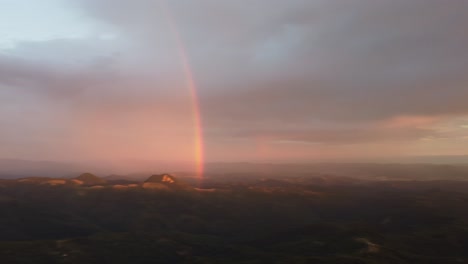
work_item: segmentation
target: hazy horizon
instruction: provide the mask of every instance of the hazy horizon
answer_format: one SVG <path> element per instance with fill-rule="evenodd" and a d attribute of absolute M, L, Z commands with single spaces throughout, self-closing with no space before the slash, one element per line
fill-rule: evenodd
<path fill-rule="evenodd" d="M 410 159 L 387 161 L 366 160 L 356 161 L 319 160 L 303 162 L 282 162 L 260 161 L 226 162 L 207 162 L 203 164 L 205 176 L 228 175 L 235 174 L 255 177 L 259 175 L 283 175 L 307 173 L 309 176 L 327 174 L 354 177 L 370 174 L 370 178 L 378 179 L 381 172 L 391 177 L 402 173 L 408 177 L 423 174 L 428 177 L 436 175 L 441 179 L 452 179 L 454 170 L 461 174 L 455 175 L 468 175 L 468 170 L 467 156 L 462 156 L 457 159 L 451 158 L 447 161 L 440 158 L 428 157 L 414 157 Z M 147 177 L 152 174 L 169 173 L 199 178 L 198 173 L 192 163 L 168 162 L 136 160 L 112 161 L 101 161 L 97 160 L 85 162 L 65 162 L 36 160 L 0 159 L 0 179 L 30 177 L 52 177 L 56 178 L 73 177 L 88 172 L 102 176 L 115 175 L 133 177 Z M 444 171 L 453 173 L 444 176 Z"/>

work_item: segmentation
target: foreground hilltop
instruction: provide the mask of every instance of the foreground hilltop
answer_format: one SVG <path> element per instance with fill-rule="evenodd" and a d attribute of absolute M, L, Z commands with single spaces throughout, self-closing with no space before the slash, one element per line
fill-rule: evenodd
<path fill-rule="evenodd" d="M 142 185 L 143 188 L 148 189 L 159 189 L 163 190 L 178 189 L 192 189 L 192 188 L 178 180 L 175 176 L 168 174 L 157 174 L 150 176 L 147 180 L 146 179 Z"/>
<path fill-rule="evenodd" d="M 145 179 L 145 183 L 167 183 L 171 184 L 176 183 L 176 178 L 173 176 L 169 174 L 158 174 L 150 176 L 146 181 Z"/>

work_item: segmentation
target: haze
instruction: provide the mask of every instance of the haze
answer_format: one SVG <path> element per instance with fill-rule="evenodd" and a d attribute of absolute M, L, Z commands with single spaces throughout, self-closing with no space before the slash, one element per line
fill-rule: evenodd
<path fill-rule="evenodd" d="M 412 0 L 254 0 L 250 1 L 218 0 L 127 1 L 123 0 L 0 0 L 0 158 L 78 162 L 97 161 L 110 162 L 149 161 L 193 163 L 197 161 L 197 140 L 201 140 L 206 162 L 223 161 L 301 162 L 314 161 L 402 161 L 416 157 L 455 157 L 468 156 L 468 33 L 468 1 Z M 188 73 L 193 75 L 197 96 L 191 93 Z M 203 138 L 197 137 L 197 127 L 203 131 Z M 201 117 L 201 123 L 197 125 L 196 116 Z"/>

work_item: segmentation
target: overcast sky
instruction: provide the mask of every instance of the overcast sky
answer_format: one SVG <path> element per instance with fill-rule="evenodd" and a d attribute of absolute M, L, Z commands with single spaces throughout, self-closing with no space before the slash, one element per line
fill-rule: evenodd
<path fill-rule="evenodd" d="M 133 160 L 155 160 L 189 162 L 194 161 L 194 106 L 181 55 L 185 53 L 195 80 L 202 121 L 205 154 L 208 161 L 253 161 L 376 160 L 392 161 L 410 156 L 468 155 L 468 1 L 458 0 L 210 0 L 0 0 L 0 158 L 67 161 L 102 160 L 112 161 Z"/>

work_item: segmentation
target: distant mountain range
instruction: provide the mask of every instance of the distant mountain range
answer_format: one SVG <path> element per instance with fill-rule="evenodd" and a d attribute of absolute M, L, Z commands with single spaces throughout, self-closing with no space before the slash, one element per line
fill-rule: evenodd
<path fill-rule="evenodd" d="M 468 180 L 468 164 L 464 163 L 454 164 L 444 164 L 416 162 L 412 163 L 311 163 L 282 164 L 277 163 L 206 163 L 204 178 L 232 179 L 237 178 L 262 178 L 307 177 L 321 175 L 343 176 L 363 179 L 388 180 L 392 179 L 405 180 Z M 180 167 L 174 166 L 173 170 L 168 170 L 156 163 L 152 167 L 150 162 L 145 162 L 144 166 L 133 171 L 116 168 L 109 169 L 104 165 L 92 165 L 81 163 L 71 163 L 47 161 L 35 161 L 11 159 L 0 159 L 0 179 L 9 179 L 33 177 L 72 178 L 84 171 L 91 171 L 103 176 L 105 180 L 145 180 L 148 176 L 160 171 L 174 171 L 178 177 L 188 179 L 196 176 L 186 167 Z M 463 157 L 459 157 L 461 162 Z"/>
<path fill-rule="evenodd" d="M 80 170 L 78 165 L 68 163 L 45 161 L 36 161 L 13 159 L 0 159 L 0 178 L 16 178 L 36 176 L 59 177 L 65 177 L 77 174 Z"/>
<path fill-rule="evenodd" d="M 7 179 L 11 179 L 29 177 L 57 177 L 66 178 L 73 177 L 84 171 L 92 171 L 100 175 L 108 175 L 112 178 L 125 179 L 146 179 L 147 175 L 160 171 L 173 171 L 177 169 L 180 171 L 187 171 L 187 166 L 176 164 L 171 164 L 159 162 L 143 161 L 129 161 L 130 166 L 124 163 L 127 161 L 122 161 L 121 164 L 100 161 L 92 162 L 67 162 L 45 161 L 37 161 L 17 159 L 0 159 L 0 178 Z"/>
<path fill-rule="evenodd" d="M 70 178 L 37 177 L 28 177 L 16 179 L 0 179 L 0 188 L 7 186 L 11 187 L 21 185 L 26 186 L 61 186 L 78 188 L 99 189 L 105 188 L 118 189 L 140 188 L 158 190 L 179 190 L 183 189 L 188 190 L 195 190 L 179 180 L 175 176 L 168 174 L 157 174 L 149 176 L 145 181 L 110 180 L 108 180 L 99 177 L 91 173 L 84 173 L 76 177 Z"/>

